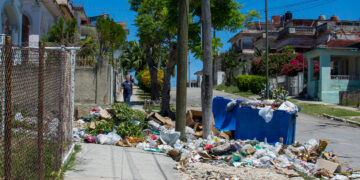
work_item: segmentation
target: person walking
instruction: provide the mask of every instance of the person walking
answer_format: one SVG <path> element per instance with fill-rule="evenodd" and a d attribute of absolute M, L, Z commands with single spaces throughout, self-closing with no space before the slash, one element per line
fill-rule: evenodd
<path fill-rule="evenodd" d="M 133 76 L 131 74 L 130 76 L 130 80 L 134 86 L 135 84 L 136 86 L 135 81 L 135 80 Z"/>
<path fill-rule="evenodd" d="M 125 80 L 121 85 L 120 89 L 120 93 L 123 89 L 124 90 L 123 93 L 124 102 L 129 106 L 130 106 L 130 100 L 131 96 L 133 93 L 133 85 L 131 81 L 130 82 L 130 78 L 127 74 L 126 78 L 126 82 Z"/>

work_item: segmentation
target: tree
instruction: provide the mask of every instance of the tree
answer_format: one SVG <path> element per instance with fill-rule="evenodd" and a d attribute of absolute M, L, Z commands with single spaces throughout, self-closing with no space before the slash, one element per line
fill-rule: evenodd
<path fill-rule="evenodd" d="M 145 57 L 145 49 L 139 45 L 136 41 L 132 41 L 128 42 L 123 51 L 124 51 L 121 57 L 121 65 L 124 69 L 124 70 L 133 68 L 137 71 L 135 72 L 139 72 L 145 69 L 146 64 Z"/>
<path fill-rule="evenodd" d="M 234 71 L 238 68 L 240 64 L 238 59 L 236 57 L 237 53 L 235 51 L 231 50 L 230 50 L 222 54 L 221 55 L 221 65 L 224 69 L 228 70 L 228 73 L 226 73 L 226 81 L 227 85 L 231 85 L 234 75 Z"/>
<path fill-rule="evenodd" d="M 203 60 L 203 80 L 201 86 L 202 111 L 203 138 L 207 138 L 211 134 L 212 130 L 212 101 L 213 93 L 212 88 L 213 90 L 212 73 L 212 49 L 211 26 L 211 17 L 210 0 L 201 0 L 201 12 L 202 29 L 204 59 Z"/>
<path fill-rule="evenodd" d="M 92 36 L 87 36 L 85 39 L 80 41 L 81 45 L 81 48 L 78 54 L 80 60 L 82 65 L 86 65 L 95 66 L 96 64 L 95 56 L 97 52 L 98 48 L 98 44 L 97 41 L 94 40 Z"/>
<path fill-rule="evenodd" d="M 296 54 L 295 56 L 294 49 L 290 46 L 286 46 L 281 53 L 277 53 L 269 54 L 269 76 L 274 77 L 275 77 L 281 74 L 282 65 L 284 65 L 288 63 L 291 59 L 295 58 Z M 260 57 L 254 57 L 252 60 L 251 70 L 253 74 L 258 75 L 265 76 L 266 74 L 266 58 L 264 55 Z"/>
<path fill-rule="evenodd" d="M 58 22 L 54 25 L 52 26 L 47 35 L 44 39 L 45 42 L 61 43 L 62 44 L 66 43 L 73 44 L 77 42 L 78 42 L 77 33 L 77 22 L 75 18 L 67 22 L 66 21 L 66 26 L 64 21 L 61 17 Z"/>
<path fill-rule="evenodd" d="M 136 26 L 138 26 L 138 35 L 140 39 L 140 44 L 144 46 L 146 50 L 146 61 L 150 72 L 151 78 L 151 98 L 154 102 L 159 100 L 159 91 L 157 83 L 157 69 L 156 64 L 153 57 L 154 49 L 156 46 L 160 47 L 166 37 L 167 30 L 164 26 L 163 22 L 165 21 L 167 13 L 167 9 L 165 8 L 167 1 L 161 0 L 129 0 L 132 10 L 137 11 L 138 15 L 135 21 Z"/>
<path fill-rule="evenodd" d="M 186 81 L 187 83 L 187 58 L 188 42 L 189 12 L 189 0 L 179 0 L 179 16 L 178 35 L 177 64 L 177 84 L 176 89 L 177 87 L 176 96 L 176 131 L 182 132 L 181 133 L 180 139 L 186 140 L 185 133 L 186 111 L 186 102 L 187 92 L 186 90 L 187 86 Z"/>
<path fill-rule="evenodd" d="M 99 50 L 100 56 L 102 56 L 107 52 L 114 51 L 112 50 L 120 48 L 126 39 L 126 33 L 122 26 L 121 25 L 114 22 L 114 20 L 107 17 L 105 18 L 101 17 L 97 19 L 96 27 L 98 34 L 100 47 Z"/>

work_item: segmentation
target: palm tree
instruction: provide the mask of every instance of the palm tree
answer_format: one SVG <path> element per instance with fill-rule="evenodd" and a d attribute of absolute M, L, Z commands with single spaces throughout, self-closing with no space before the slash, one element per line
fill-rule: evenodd
<path fill-rule="evenodd" d="M 146 64 L 145 57 L 145 49 L 139 45 L 136 41 L 130 41 L 125 47 L 125 49 L 123 54 L 121 57 L 121 66 L 125 69 L 123 70 L 127 71 L 132 68 L 134 68 L 136 72 L 140 72 L 141 70 L 145 69 Z"/>

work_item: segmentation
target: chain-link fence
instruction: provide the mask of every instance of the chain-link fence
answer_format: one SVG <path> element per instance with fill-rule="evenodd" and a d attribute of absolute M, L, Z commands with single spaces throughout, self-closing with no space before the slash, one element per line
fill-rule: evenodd
<path fill-rule="evenodd" d="M 72 142 L 73 99 L 74 89 L 73 81 L 75 57 L 75 52 L 67 50 L 64 48 L 49 47 L 45 48 L 42 44 L 39 48 L 20 47 L 12 47 L 11 42 L 11 38 L 7 38 L 6 44 L 0 47 L 0 83 L 1 87 L 0 92 L 1 101 L 0 138 L 0 179 L 51 179 L 57 175 L 65 155 L 70 149 Z"/>

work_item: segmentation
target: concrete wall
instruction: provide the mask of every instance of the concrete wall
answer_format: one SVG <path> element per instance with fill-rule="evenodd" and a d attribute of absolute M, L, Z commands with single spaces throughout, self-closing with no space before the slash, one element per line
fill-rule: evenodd
<path fill-rule="evenodd" d="M 343 105 L 352 106 L 359 106 L 360 102 L 360 90 L 356 90 L 358 91 L 340 91 L 339 94 L 339 104 Z"/>
<path fill-rule="evenodd" d="M 115 79 L 113 67 L 109 63 L 108 58 L 101 59 L 100 58 L 96 67 L 89 67 L 77 66 L 75 74 L 75 103 L 80 104 L 89 104 L 104 105 L 108 105 L 114 103 L 115 95 L 114 91 L 115 87 Z"/>
<path fill-rule="evenodd" d="M 75 78 L 75 102 L 78 103 L 92 104 L 96 104 L 96 68 L 94 67 L 88 67 L 78 66 L 76 67 Z"/>

